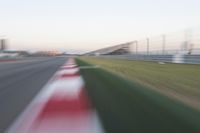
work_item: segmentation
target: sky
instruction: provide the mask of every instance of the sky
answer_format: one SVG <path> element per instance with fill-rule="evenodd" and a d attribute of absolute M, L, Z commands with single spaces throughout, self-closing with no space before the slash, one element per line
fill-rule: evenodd
<path fill-rule="evenodd" d="M 161 34 L 180 30 L 191 27 L 200 25 L 200 0 L 97 0 L 22 0 L 0 0 L 0 37 L 8 38 L 8 44 L 10 49 L 42 50 L 58 50 L 77 53 L 90 51 L 100 48 L 114 45 L 135 40 L 138 39 Z"/>

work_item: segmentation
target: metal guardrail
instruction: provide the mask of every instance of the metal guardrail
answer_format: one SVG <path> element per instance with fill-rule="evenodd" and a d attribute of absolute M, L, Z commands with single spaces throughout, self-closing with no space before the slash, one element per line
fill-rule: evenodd
<path fill-rule="evenodd" d="M 126 55 L 102 55 L 98 57 L 107 58 L 119 59 L 134 60 L 150 61 L 165 62 L 176 63 L 193 64 L 200 64 L 200 55 L 182 55 L 178 54 L 174 55 L 137 55 L 130 54 Z"/>

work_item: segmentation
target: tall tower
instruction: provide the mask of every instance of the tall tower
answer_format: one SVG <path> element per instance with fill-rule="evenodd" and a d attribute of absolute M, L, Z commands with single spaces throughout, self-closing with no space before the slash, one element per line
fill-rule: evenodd
<path fill-rule="evenodd" d="M 0 39 L 0 51 L 4 51 L 7 47 L 6 46 L 6 40 L 4 39 Z"/>

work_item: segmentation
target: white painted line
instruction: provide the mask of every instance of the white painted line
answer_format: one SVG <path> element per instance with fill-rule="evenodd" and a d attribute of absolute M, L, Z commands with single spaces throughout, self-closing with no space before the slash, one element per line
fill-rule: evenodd
<path fill-rule="evenodd" d="M 73 74 L 79 72 L 79 68 L 75 68 L 71 69 L 62 69 L 57 72 L 56 75 L 69 74 Z"/>

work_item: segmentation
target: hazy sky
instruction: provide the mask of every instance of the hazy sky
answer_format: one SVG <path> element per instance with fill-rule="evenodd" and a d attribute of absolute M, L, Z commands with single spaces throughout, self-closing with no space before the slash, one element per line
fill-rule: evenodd
<path fill-rule="evenodd" d="M 70 51 L 86 51 L 130 41 L 141 38 L 179 30 L 186 28 L 200 25 L 200 0 L 97 0 L 23 0 L 0 0 L 0 36 L 6 36 L 9 40 L 10 48 L 15 49 L 56 49 Z"/>

